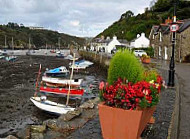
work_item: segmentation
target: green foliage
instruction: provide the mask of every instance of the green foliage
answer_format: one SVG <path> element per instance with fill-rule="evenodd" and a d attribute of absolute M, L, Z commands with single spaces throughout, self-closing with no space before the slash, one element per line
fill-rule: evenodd
<path fill-rule="evenodd" d="M 159 73 L 155 70 L 147 70 L 149 71 L 145 71 L 143 75 L 143 80 L 147 81 L 148 82 L 153 80 L 156 81 L 158 74 Z"/>
<path fill-rule="evenodd" d="M 123 79 L 127 79 L 129 82 L 133 82 L 134 83 L 138 81 L 142 80 L 143 76 L 144 69 L 139 61 L 134 55 L 133 53 L 127 50 L 122 51 L 120 50 L 115 54 L 111 60 L 110 65 L 108 71 L 108 82 L 109 84 L 113 84 L 118 78 L 119 77 Z"/>
<path fill-rule="evenodd" d="M 142 108 L 145 108 L 154 106 L 158 104 L 159 100 L 159 96 L 157 92 L 159 91 L 154 87 L 152 86 L 150 87 L 152 99 L 151 103 L 148 102 L 146 98 L 146 96 L 139 102 L 139 106 Z"/>
<path fill-rule="evenodd" d="M 153 25 L 158 25 L 161 23 L 165 22 L 165 18 L 166 20 L 169 16 L 171 18 L 173 15 L 173 1 L 171 0 L 158 0 L 155 2 L 151 2 L 154 4 L 152 5 L 151 6 L 149 11 L 146 7 L 146 9 L 145 13 L 134 16 L 132 12 L 130 11 L 128 11 L 121 15 L 121 18 L 110 26 L 97 36 L 97 37 L 101 37 L 99 36 L 104 35 L 105 37 L 110 36 L 111 38 L 114 34 L 115 35 L 119 38 L 117 39 L 126 39 L 129 41 L 130 41 L 137 37 L 135 36 L 138 34 L 145 32 L 146 36 L 148 37 L 150 33 L 150 31 Z M 187 1 L 179 0 L 177 4 L 177 19 L 183 20 L 181 19 L 186 19 L 190 18 L 190 1 Z"/>
<path fill-rule="evenodd" d="M 30 36 L 31 41 L 31 45 L 36 47 L 37 48 L 42 48 L 43 45 L 44 47 L 44 49 L 46 44 L 53 46 L 54 48 L 58 48 L 58 39 L 60 36 L 60 41 L 61 47 L 66 47 L 70 44 L 71 45 L 76 45 L 76 43 L 81 46 L 83 46 L 85 40 L 84 39 L 73 36 L 67 35 L 68 34 L 59 33 L 55 31 L 47 30 L 32 30 L 27 27 L 21 26 L 20 26 L 16 23 L 12 23 L 10 22 L 6 25 L 0 25 L 0 48 L 4 48 L 5 40 L 5 35 L 7 39 L 7 44 L 10 49 L 11 47 L 11 42 L 13 36 L 14 40 L 14 43 L 15 47 L 22 48 L 24 47 L 25 49 L 28 48 L 29 38 Z"/>

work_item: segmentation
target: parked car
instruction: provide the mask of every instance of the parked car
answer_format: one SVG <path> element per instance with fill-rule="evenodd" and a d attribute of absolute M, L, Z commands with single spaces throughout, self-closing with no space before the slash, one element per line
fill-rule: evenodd
<path fill-rule="evenodd" d="M 143 54 L 146 55 L 148 54 L 143 50 L 135 50 L 134 52 L 135 56 L 140 56 L 140 58 Z"/>

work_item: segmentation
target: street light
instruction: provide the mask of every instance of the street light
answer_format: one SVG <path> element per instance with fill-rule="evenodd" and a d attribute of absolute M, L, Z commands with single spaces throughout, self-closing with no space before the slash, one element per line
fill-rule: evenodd
<path fill-rule="evenodd" d="M 169 67 L 169 73 L 168 86 L 174 87 L 173 86 L 175 85 L 174 80 L 175 68 L 174 70 L 175 66 L 175 61 L 174 54 L 175 50 L 176 36 L 176 31 L 172 31 L 172 54 Z M 173 26 L 176 22 L 176 14 L 177 0 L 175 0 L 174 3 L 174 8 L 173 23 L 172 22 Z"/>

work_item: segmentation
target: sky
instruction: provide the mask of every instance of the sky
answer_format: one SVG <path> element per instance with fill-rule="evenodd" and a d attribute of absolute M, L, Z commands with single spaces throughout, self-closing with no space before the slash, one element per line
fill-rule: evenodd
<path fill-rule="evenodd" d="M 0 0 L 0 24 L 7 24 L 8 22 L 12 22 L 20 24 L 24 24 L 24 26 L 38 26 L 46 28 L 46 29 L 55 30 L 59 32 L 81 37 L 93 37 L 97 35 L 109 26 L 114 22 L 120 19 L 120 16 L 128 10 L 131 10 L 135 15 L 139 13 L 143 13 L 145 8 L 150 6 L 150 0 Z"/>

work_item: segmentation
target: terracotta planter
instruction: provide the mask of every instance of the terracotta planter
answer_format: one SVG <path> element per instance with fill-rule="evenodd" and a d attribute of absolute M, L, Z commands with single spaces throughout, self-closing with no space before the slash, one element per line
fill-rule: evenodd
<path fill-rule="evenodd" d="M 98 105 L 99 109 L 99 115 L 100 121 L 103 137 L 105 139 L 138 139 L 149 121 L 155 110 L 155 107 L 142 110 L 126 110 L 118 108 L 115 108 L 107 106 L 102 103 L 101 103 Z"/>
<path fill-rule="evenodd" d="M 141 59 L 142 63 L 150 64 L 149 63 L 151 62 L 150 58 L 145 58 L 143 59 L 144 58 Z"/>

